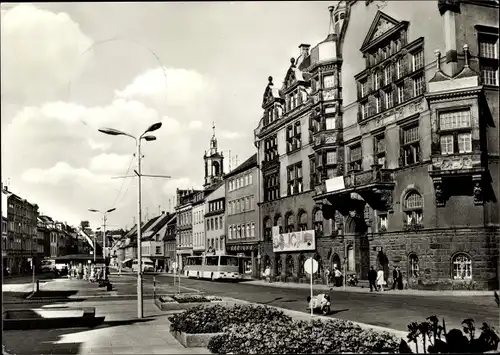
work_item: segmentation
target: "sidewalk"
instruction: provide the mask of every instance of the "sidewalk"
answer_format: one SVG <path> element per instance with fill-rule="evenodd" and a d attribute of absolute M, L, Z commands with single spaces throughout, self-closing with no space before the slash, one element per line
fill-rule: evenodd
<path fill-rule="evenodd" d="M 489 296 L 494 294 L 494 291 L 468 291 L 452 290 L 434 291 L 411 289 L 405 290 L 386 290 L 387 294 L 425 296 Z M 275 282 L 270 283 L 263 280 L 254 280 L 250 281 L 244 281 L 244 284 L 282 288 L 305 289 L 309 289 L 311 284 L 303 283 L 301 284 L 297 283 Z M 334 292 L 344 292 L 344 287 L 334 287 L 332 288 L 322 284 L 314 284 L 312 289 L 326 291 L 330 290 Z M 370 293 L 370 289 L 367 287 L 358 287 L 346 286 L 346 292 Z"/>
<path fill-rule="evenodd" d="M 167 312 L 160 312 L 151 301 L 144 301 L 144 317 L 141 321 L 137 319 L 137 301 L 113 301 L 87 301 L 79 302 L 78 307 L 96 307 L 96 317 L 105 317 L 104 324 L 93 329 L 83 328 L 48 329 L 13 331 L 4 331 L 3 342 L 8 353 L 13 354 L 45 354 L 49 353 L 74 354 L 210 354 L 207 348 L 185 348 L 169 333 L 170 325 Z M 61 303 L 56 306 L 74 307 L 74 303 Z"/>

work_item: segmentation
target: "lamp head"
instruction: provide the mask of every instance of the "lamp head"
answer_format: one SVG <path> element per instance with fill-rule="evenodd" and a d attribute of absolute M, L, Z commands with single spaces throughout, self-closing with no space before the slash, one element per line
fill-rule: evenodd
<path fill-rule="evenodd" d="M 143 137 L 146 141 L 152 141 L 156 140 L 156 137 L 152 135 L 148 135 Z"/>
<path fill-rule="evenodd" d="M 148 128 L 145 132 L 146 133 L 155 131 L 159 129 L 160 127 L 161 129 L 162 123 L 160 122 L 156 122 L 158 123 L 155 123 Z"/>
<path fill-rule="evenodd" d="M 88 211 L 93 212 L 100 212 L 98 210 L 94 209 L 88 209 Z"/>
<path fill-rule="evenodd" d="M 106 211 L 106 213 L 108 213 L 112 212 L 116 210 L 116 208 L 113 208 Z"/>
<path fill-rule="evenodd" d="M 105 134 L 112 135 L 125 135 L 125 133 L 121 131 L 112 128 L 108 128 L 104 127 L 105 128 L 99 128 L 98 131 Z"/>

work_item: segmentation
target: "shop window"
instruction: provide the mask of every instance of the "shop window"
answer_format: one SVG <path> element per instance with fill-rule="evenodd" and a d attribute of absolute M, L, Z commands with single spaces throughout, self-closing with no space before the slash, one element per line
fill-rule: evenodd
<path fill-rule="evenodd" d="M 412 253 L 412 254 L 409 255 L 409 259 L 408 274 L 413 278 L 418 278 L 419 276 L 419 260 L 417 255 Z"/>

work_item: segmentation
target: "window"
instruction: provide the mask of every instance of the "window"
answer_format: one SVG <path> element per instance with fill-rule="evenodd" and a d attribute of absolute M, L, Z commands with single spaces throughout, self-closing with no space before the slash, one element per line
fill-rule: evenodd
<path fill-rule="evenodd" d="M 337 155 L 336 151 L 328 151 L 326 154 L 327 165 L 336 165 L 337 163 Z"/>
<path fill-rule="evenodd" d="M 241 225 L 238 225 L 237 228 L 237 238 L 241 238 L 242 234 Z"/>
<path fill-rule="evenodd" d="M 264 241 L 268 242 L 271 241 L 272 241 L 272 228 L 271 219 L 268 217 L 267 216 L 264 220 L 263 224 L 264 226 Z"/>
<path fill-rule="evenodd" d="M 403 134 L 402 161 L 402 165 L 405 166 L 417 163 L 420 161 L 420 153 L 419 130 L 419 125 L 415 125 L 403 129 Z"/>
<path fill-rule="evenodd" d="M 287 195 L 291 195 L 303 192 L 302 179 L 302 165 L 303 164 L 299 163 L 292 166 L 288 167 L 287 172 Z"/>
<path fill-rule="evenodd" d="M 326 88 L 333 88 L 334 86 L 334 75 L 327 75 L 323 77 L 323 87 Z"/>
<path fill-rule="evenodd" d="M 384 79 L 385 85 L 389 85 L 392 81 L 392 69 L 390 65 L 387 65 L 384 69 Z"/>
<path fill-rule="evenodd" d="M 381 98 L 380 96 L 376 96 L 375 99 L 375 106 L 376 112 L 377 114 L 381 112 L 382 108 L 382 103 Z"/>
<path fill-rule="evenodd" d="M 417 191 L 412 191 L 407 194 L 404 202 L 405 224 L 409 226 L 420 225 L 422 224 L 423 215 L 422 210 L 423 212 L 423 201 L 421 196 Z"/>
<path fill-rule="evenodd" d="M 255 224 L 253 223 L 251 223 L 250 237 L 253 238 L 255 237 Z"/>
<path fill-rule="evenodd" d="M 387 214 L 378 214 L 377 217 L 377 228 L 378 232 L 386 232 L 387 230 L 388 223 Z"/>
<path fill-rule="evenodd" d="M 229 239 L 233 239 L 233 227 L 231 226 L 229 226 L 228 231 Z"/>
<path fill-rule="evenodd" d="M 327 168 L 326 171 L 327 179 L 329 179 L 333 178 L 337 176 L 336 173 L 336 169 L 334 168 Z"/>
<path fill-rule="evenodd" d="M 419 260 L 416 254 L 410 254 L 409 257 L 409 268 L 408 273 L 410 277 L 414 278 L 418 278 L 419 276 Z"/>
<path fill-rule="evenodd" d="M 286 224 L 285 231 L 286 233 L 290 233 L 294 231 L 294 223 L 293 214 L 291 213 L 289 213 L 286 218 Z"/>
<path fill-rule="evenodd" d="M 249 185 L 252 185 L 253 183 L 253 175 L 251 174 L 249 174 Z"/>
<path fill-rule="evenodd" d="M 349 163 L 348 170 L 350 171 L 357 170 L 361 170 L 362 160 L 362 153 L 361 144 L 357 144 L 350 147 L 349 148 Z"/>
<path fill-rule="evenodd" d="M 301 212 L 298 219 L 298 229 L 299 231 L 303 231 L 307 230 L 307 215 L 305 212 Z"/>
<path fill-rule="evenodd" d="M 389 90 L 384 93 L 385 102 L 384 102 L 386 110 L 392 107 L 393 105 L 393 94 L 392 90 Z"/>
<path fill-rule="evenodd" d="M 271 161 L 278 157 L 278 148 L 277 137 L 276 135 L 274 136 L 269 138 L 264 141 L 264 160 L 267 161 Z"/>
<path fill-rule="evenodd" d="M 404 63 L 404 58 L 402 57 L 403 58 L 399 58 L 396 63 L 396 71 L 397 79 L 400 79 L 404 74 L 404 67 L 405 61 Z"/>
<path fill-rule="evenodd" d="M 419 50 L 419 51 L 413 54 L 413 71 L 415 71 L 423 67 L 424 65 L 424 54 L 423 50 Z"/>
<path fill-rule="evenodd" d="M 397 99 L 398 104 L 400 104 L 404 102 L 404 87 L 403 85 L 399 85 L 398 87 L 397 85 L 397 95 L 398 101 Z"/>
<path fill-rule="evenodd" d="M 265 201 L 270 201 L 278 199 L 280 197 L 280 193 L 279 172 L 275 172 L 264 177 L 264 197 Z"/>
<path fill-rule="evenodd" d="M 210 230 L 210 222 L 207 218 L 206 223 L 206 229 L 209 230 Z"/>
<path fill-rule="evenodd" d="M 413 79 L 414 87 L 414 92 L 415 96 L 417 96 L 422 95 L 425 91 L 425 79 L 423 74 L 418 76 Z"/>
<path fill-rule="evenodd" d="M 365 79 L 364 81 L 360 82 L 360 94 L 361 98 L 365 97 L 368 93 L 368 91 L 367 80 Z"/>
<path fill-rule="evenodd" d="M 479 44 L 479 62 L 481 74 L 482 82 L 485 85 L 491 85 L 498 86 L 499 84 L 498 42 L 498 35 L 480 33 L 478 36 Z"/>
<path fill-rule="evenodd" d="M 274 226 L 278 226 L 279 228 L 279 232 L 280 234 L 283 233 L 283 222 L 282 217 L 278 215 L 278 216 L 275 217 Z"/>
<path fill-rule="evenodd" d="M 214 220 L 212 217 L 210 220 L 210 229 L 213 230 L 214 230 Z"/>
<path fill-rule="evenodd" d="M 452 261 L 453 267 L 453 279 L 458 280 L 472 280 L 472 265 L 471 258 L 467 255 L 463 253 L 459 253 L 453 257 Z"/>
<path fill-rule="evenodd" d="M 369 117 L 369 113 L 368 106 L 367 104 L 361 104 L 361 109 L 362 119 L 367 119 L 365 118 Z"/>
<path fill-rule="evenodd" d="M 377 90 L 379 89 L 379 82 L 380 74 L 377 72 L 376 71 L 373 75 L 373 77 L 374 89 Z"/>
<path fill-rule="evenodd" d="M 326 124 L 326 128 L 327 130 L 331 130 L 336 129 L 336 118 L 334 117 L 327 117 L 325 120 Z"/>
<path fill-rule="evenodd" d="M 218 222 L 218 218 L 216 217 L 214 222 L 215 226 L 215 230 L 218 230 L 219 229 Z"/>
<path fill-rule="evenodd" d="M 245 175 L 244 178 L 244 186 L 247 186 L 248 184 L 248 175 Z"/>
<path fill-rule="evenodd" d="M 321 210 L 319 209 L 315 211 L 314 216 L 314 220 L 313 225 L 314 223 L 314 229 L 317 237 L 318 236 L 322 236 L 323 230 L 323 214 Z"/>
<path fill-rule="evenodd" d="M 379 135 L 374 137 L 374 139 L 375 145 L 374 143 L 375 160 L 376 164 L 380 164 L 383 168 L 387 167 L 385 165 L 386 161 L 385 157 L 386 153 L 386 146 L 385 137 L 384 133 Z"/>
<path fill-rule="evenodd" d="M 310 174 L 310 184 L 312 188 L 316 183 L 317 182 L 316 175 L 316 161 L 314 156 L 309 158 Z"/>
<path fill-rule="evenodd" d="M 461 154 L 473 152 L 472 151 L 471 120 L 470 109 L 463 109 L 459 110 L 456 110 L 439 113 L 439 129 L 441 134 L 440 139 L 441 153 L 444 155 L 453 154 L 457 152 Z"/>
<path fill-rule="evenodd" d="M 290 152 L 295 150 L 301 147 L 301 128 L 300 121 L 296 121 L 294 125 L 289 125 L 287 128 L 287 152 Z"/>
<path fill-rule="evenodd" d="M 220 229 L 221 229 L 225 228 L 223 226 L 223 218 L 221 215 L 219 218 L 219 225 Z"/>

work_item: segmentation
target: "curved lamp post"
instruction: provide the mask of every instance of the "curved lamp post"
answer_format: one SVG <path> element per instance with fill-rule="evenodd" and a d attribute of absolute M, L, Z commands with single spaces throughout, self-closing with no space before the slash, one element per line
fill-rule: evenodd
<path fill-rule="evenodd" d="M 138 319 L 143 318 L 143 302 L 142 267 L 142 245 L 141 241 L 142 237 L 141 228 L 142 204 L 141 185 L 141 142 L 143 138 L 146 141 L 152 141 L 156 140 L 156 137 L 152 135 L 147 135 L 147 133 L 155 131 L 162 127 L 162 122 L 157 122 L 152 125 L 138 138 L 128 133 L 112 128 L 101 128 L 97 130 L 102 133 L 115 136 L 121 135 L 129 137 L 135 140 L 137 151 L 137 171 L 135 171 L 138 178 L 138 199 L 137 204 L 138 208 L 137 237 L 137 256 L 138 262 L 137 281 Z"/>
<path fill-rule="evenodd" d="M 107 254 L 106 249 L 106 228 L 107 214 L 112 212 L 116 210 L 116 208 L 113 208 L 103 212 L 99 211 L 101 210 L 93 209 L 89 209 L 90 213 L 91 212 L 101 213 L 103 217 L 103 256 L 105 265 L 104 270 L 104 280 L 108 279 L 107 278 L 106 267 L 106 258 Z M 95 245 L 94 255 L 96 255 L 96 253 L 97 245 Z"/>

